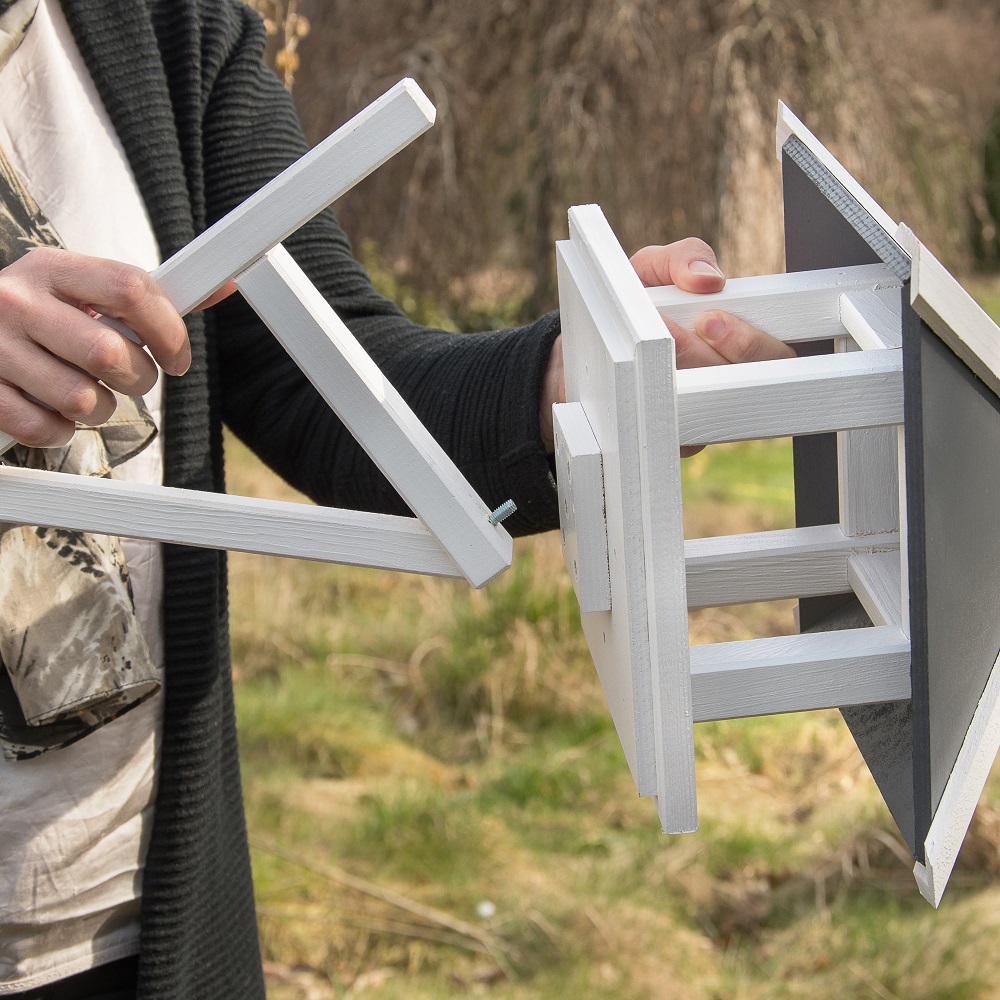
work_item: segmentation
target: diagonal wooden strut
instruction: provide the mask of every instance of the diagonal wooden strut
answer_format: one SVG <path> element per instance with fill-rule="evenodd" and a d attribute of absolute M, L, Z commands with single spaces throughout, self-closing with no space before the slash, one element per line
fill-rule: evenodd
<path fill-rule="evenodd" d="M 435 109 L 412 80 L 405 79 L 152 273 L 182 315 L 232 278 L 316 387 L 421 520 L 234 497 L 0 467 L 0 520 L 147 538 L 155 540 L 343 562 L 440 575 L 460 575 L 479 587 L 511 565 L 512 539 L 501 526 L 490 523 L 490 511 L 279 242 L 432 125 Z M 127 328 L 106 319 L 129 336 Z"/>

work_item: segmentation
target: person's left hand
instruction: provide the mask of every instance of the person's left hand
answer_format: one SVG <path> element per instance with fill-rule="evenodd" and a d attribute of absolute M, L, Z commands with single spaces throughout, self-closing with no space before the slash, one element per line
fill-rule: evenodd
<path fill-rule="evenodd" d="M 720 310 L 708 310 L 697 317 L 694 331 L 689 331 L 668 320 L 664 321 L 675 341 L 677 366 L 681 368 L 704 367 L 732 363 L 751 362 L 795 357 L 793 350 L 782 342 L 736 317 Z M 632 256 L 631 263 L 645 288 L 673 284 L 687 291 L 704 294 L 722 291 L 726 279 L 719 269 L 713 249 L 700 239 L 689 238 L 664 246 L 647 246 Z M 561 335 L 554 342 L 543 384 L 539 415 L 541 439 L 548 453 L 554 450 L 551 404 L 565 401 L 565 383 Z M 681 454 L 690 454 L 698 450 L 684 448 Z"/>

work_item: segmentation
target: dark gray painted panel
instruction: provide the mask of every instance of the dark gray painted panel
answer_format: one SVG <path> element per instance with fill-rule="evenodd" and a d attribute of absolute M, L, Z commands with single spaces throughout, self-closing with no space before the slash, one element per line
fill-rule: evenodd
<path fill-rule="evenodd" d="M 929 827 L 1000 648 L 1000 533 L 997 529 L 997 512 L 1000 508 L 1000 401 L 912 311 L 904 324 L 904 377 L 910 383 L 906 391 L 907 475 L 912 630 L 912 665 L 914 720 L 914 791 L 918 836 Z"/>
<path fill-rule="evenodd" d="M 857 204 L 815 159 L 796 137 L 791 137 L 785 144 L 782 155 L 786 270 L 790 272 L 880 262 L 881 258 L 848 217 L 856 212 Z M 836 523 L 839 519 L 836 434 L 825 434 L 796 438 L 793 442 L 796 525 L 803 526 Z M 809 629 L 851 599 L 851 594 L 804 599 L 798 603 L 799 625 L 802 630 Z M 796 345 L 797 352 L 802 356 L 832 353 L 832 341 Z"/>
<path fill-rule="evenodd" d="M 885 262 L 902 278 L 909 277 L 909 262 L 898 246 L 794 136 L 783 147 L 782 162 L 785 218 L 786 270 L 791 271 Z M 842 713 L 903 838 L 916 857 L 923 859 L 923 836 L 918 837 L 914 814 L 913 738 L 910 702 L 843 708 Z M 797 438 L 793 444 L 795 471 L 796 523 L 801 526 L 839 521 L 836 442 L 835 434 Z M 851 594 L 799 601 L 799 620 L 801 630 L 820 631 L 871 624 Z M 808 346 L 808 353 L 830 353 L 831 342 Z"/>

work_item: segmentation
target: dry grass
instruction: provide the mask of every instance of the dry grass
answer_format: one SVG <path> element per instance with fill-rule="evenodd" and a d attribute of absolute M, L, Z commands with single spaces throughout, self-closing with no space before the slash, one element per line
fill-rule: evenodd
<path fill-rule="evenodd" d="M 767 997 L 986 998 L 1000 991 L 990 945 L 999 929 L 1000 785 L 991 783 L 943 908 L 935 914 L 918 898 L 906 855 L 847 731 L 835 712 L 704 725 L 697 732 L 700 832 L 689 837 L 662 837 L 649 802 L 637 799 L 577 628 L 573 601 L 553 536 L 518 543 L 514 569 L 482 593 L 448 582 L 234 555 L 231 564 L 241 741 L 263 946 L 271 1000 L 358 996 L 439 998 L 471 994 L 506 998 L 663 998 L 748 1000 Z M 719 527 L 714 514 L 737 507 L 745 527 L 775 526 L 787 519 L 786 447 L 723 448 L 689 466 L 688 497 L 706 501 L 689 529 L 703 534 Z M 692 635 L 709 642 L 786 626 L 759 607 L 694 622 Z M 231 445 L 231 469 L 236 491 L 288 493 Z"/>

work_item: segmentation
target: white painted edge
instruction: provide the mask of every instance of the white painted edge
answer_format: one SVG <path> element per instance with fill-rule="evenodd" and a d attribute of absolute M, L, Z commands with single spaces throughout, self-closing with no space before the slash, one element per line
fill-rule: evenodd
<path fill-rule="evenodd" d="M 848 589 L 848 561 L 857 553 L 879 552 L 894 553 L 898 563 L 898 534 L 888 533 L 858 538 L 847 537 L 837 524 L 685 540 L 688 607 L 694 608 L 763 601 L 838 594 Z"/>
<path fill-rule="evenodd" d="M 817 633 L 699 646 L 691 648 L 692 689 L 696 722 L 904 700 L 910 697 L 910 642 L 897 627 L 879 627 Z"/>
<path fill-rule="evenodd" d="M 675 351 L 672 339 L 661 336 L 658 340 L 638 343 L 636 351 L 637 393 L 636 404 L 639 432 L 639 458 L 645 563 L 650 629 L 650 651 L 657 758 L 657 808 L 662 829 L 667 833 L 693 832 L 698 827 L 689 635 L 683 531 L 682 480 L 677 412 Z"/>
<path fill-rule="evenodd" d="M 216 549 L 226 549 L 450 577 L 463 575 L 432 534 L 415 518 L 338 509 L 69 474 L 9 467 L 0 474 L 0 520 L 153 540 Z"/>
<path fill-rule="evenodd" d="M 885 264 L 869 264 L 848 267 L 729 279 L 724 289 L 718 293 L 700 294 L 684 291 L 674 286 L 661 286 L 647 289 L 650 300 L 662 316 L 687 329 L 692 329 L 698 316 L 710 309 L 723 309 L 787 343 L 823 340 L 843 335 L 844 331 L 839 300 L 844 293 L 901 288 L 901 282 Z"/>
<path fill-rule="evenodd" d="M 933 818 L 925 843 L 925 864 L 915 863 L 913 872 L 921 893 L 935 908 L 939 905 L 974 813 L 1000 746 L 1000 657 L 995 663 Z"/>
<path fill-rule="evenodd" d="M 599 325 L 602 340 L 613 364 L 635 365 L 636 398 L 633 403 L 639 442 L 639 482 L 642 524 L 641 537 L 647 566 L 628 566 L 627 573 L 645 575 L 646 608 L 636 615 L 645 614 L 651 670 L 648 679 L 638 676 L 643 665 L 629 664 L 637 700 L 648 690 L 652 703 L 657 808 L 664 830 L 683 833 L 697 828 L 697 820 L 687 635 L 687 615 L 684 583 L 679 454 L 673 399 L 673 341 L 598 205 L 572 207 L 569 212 L 570 242 L 587 271 L 592 291 L 608 321 Z M 640 530 L 640 525 L 625 525 L 625 531 Z"/>
<path fill-rule="evenodd" d="M 414 81 L 405 78 L 152 272 L 152 277 L 160 284 L 175 307 L 183 316 L 428 129 L 435 120 L 435 108 Z"/>
<path fill-rule="evenodd" d="M 864 208 L 885 231 L 891 239 L 897 228 L 897 224 L 887 213 L 813 134 L 791 111 L 783 102 L 779 102 L 777 118 L 776 139 L 776 156 L 781 161 L 783 146 L 790 136 L 795 135 L 806 147 L 833 175 L 856 201 Z"/>
<path fill-rule="evenodd" d="M 612 607 L 602 454 L 581 402 L 570 402 L 553 405 L 553 420 L 562 548 L 565 562 L 576 592 L 581 612 L 609 611 Z"/>
<path fill-rule="evenodd" d="M 901 227 L 898 237 L 910 246 L 912 262 L 911 283 L 911 302 L 914 309 L 942 340 L 995 394 L 1000 395 L 1000 328 L 928 249 L 905 227 Z"/>
<path fill-rule="evenodd" d="M 844 327 L 862 350 L 894 349 L 902 347 L 902 324 L 900 295 L 895 294 L 890 297 L 873 290 L 845 293 L 840 296 L 840 318 Z"/>
<path fill-rule="evenodd" d="M 633 341 L 623 345 L 629 358 L 634 357 L 635 345 L 642 340 L 672 339 L 651 304 L 645 289 L 619 243 L 599 206 L 595 205 L 570 207 L 568 214 L 571 242 L 579 248 L 588 265 L 592 278 L 600 285 L 599 294 L 615 311 L 621 324 L 620 331 Z"/>
<path fill-rule="evenodd" d="M 893 552 L 856 553 L 849 558 L 847 568 L 849 585 L 875 625 L 893 626 L 901 629 L 903 624 L 901 590 L 900 559 L 898 550 Z"/>
<path fill-rule="evenodd" d="M 585 250 L 567 239 L 556 243 L 560 311 L 562 318 L 567 399 L 581 402 L 602 451 L 613 611 L 581 615 L 581 624 L 639 795 L 648 796 L 656 794 L 656 769 L 645 572 L 628 572 L 629 567 L 644 565 L 642 534 L 632 526 L 642 524 L 639 472 L 634 352 L 593 275 Z"/>
<path fill-rule="evenodd" d="M 862 427 L 893 425 L 903 422 L 902 354 L 898 349 L 875 352 L 855 352 L 681 370 L 677 374 L 677 397 L 681 445 L 694 445 L 827 432 Z"/>
<path fill-rule="evenodd" d="M 373 361 L 284 247 L 279 244 L 235 279 L 240 291 L 389 481 L 447 551 L 473 586 L 480 587 L 511 565 L 512 539 L 502 526 L 489 523 L 489 509 Z"/>

